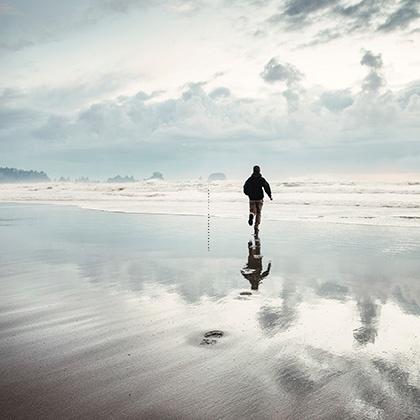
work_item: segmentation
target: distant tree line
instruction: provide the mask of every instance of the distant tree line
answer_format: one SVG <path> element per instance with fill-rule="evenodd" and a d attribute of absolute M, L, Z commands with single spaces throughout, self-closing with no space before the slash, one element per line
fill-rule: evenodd
<path fill-rule="evenodd" d="M 151 180 L 164 180 L 163 174 L 160 172 L 153 172 L 152 176 L 148 178 L 145 178 L 146 181 Z"/>
<path fill-rule="evenodd" d="M 117 176 L 110 178 L 108 178 L 107 182 L 110 183 L 117 183 L 131 182 L 135 182 L 139 181 L 132 176 L 123 176 L 117 175 Z M 145 181 L 154 180 L 164 180 L 163 174 L 160 172 L 153 172 L 152 176 L 148 177 L 149 178 L 144 178 Z"/>
<path fill-rule="evenodd" d="M 0 167 L 0 183 L 48 182 L 51 181 L 47 174 L 43 171 L 26 170 L 4 167 Z M 118 175 L 107 179 L 107 183 L 122 183 L 137 182 L 138 180 L 132 176 L 122 176 Z M 219 181 L 228 179 L 224 173 L 219 172 L 210 174 L 208 178 L 208 182 Z M 144 181 L 164 180 L 164 175 L 160 172 L 156 171 L 149 177 L 144 179 Z M 100 182 L 98 181 L 93 181 L 88 178 L 83 176 L 73 180 L 77 183 Z M 72 182 L 70 178 L 61 176 L 59 179 L 53 179 L 57 182 Z"/>
<path fill-rule="evenodd" d="M 0 167 L 0 183 L 37 182 L 47 182 L 51 180 L 46 173 L 42 171 L 27 170 L 23 170 L 14 168 L 7 168 Z"/>
<path fill-rule="evenodd" d="M 107 182 L 110 183 L 119 183 L 132 182 L 136 182 L 136 179 L 132 176 L 123 176 L 117 175 L 117 176 L 110 178 L 108 178 Z"/>

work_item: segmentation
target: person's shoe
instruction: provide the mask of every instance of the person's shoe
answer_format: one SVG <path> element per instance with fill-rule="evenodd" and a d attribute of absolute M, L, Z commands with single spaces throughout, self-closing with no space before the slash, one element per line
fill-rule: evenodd
<path fill-rule="evenodd" d="M 250 213 L 248 221 L 249 226 L 252 226 L 253 224 L 253 217 L 254 217 L 253 213 Z"/>

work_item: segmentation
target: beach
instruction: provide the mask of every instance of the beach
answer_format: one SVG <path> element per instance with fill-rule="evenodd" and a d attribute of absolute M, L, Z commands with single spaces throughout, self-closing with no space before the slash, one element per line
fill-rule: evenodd
<path fill-rule="evenodd" d="M 420 417 L 420 282 L 420 230 L 413 226 L 363 225 L 355 223 L 315 223 L 311 220 L 263 220 L 259 242 L 253 238 L 245 218 L 211 217 L 209 239 L 206 218 L 200 215 L 158 215 L 101 211 L 71 206 L 21 203 L 0 204 L 0 336 L 0 410 L 4 418 L 48 418 L 235 419 L 239 418 L 278 419 L 414 419 Z"/>
<path fill-rule="evenodd" d="M 420 0 L 136 0 L 0 1 L 0 382 L 0 420 L 420 420 L 420 59 Z"/>
<path fill-rule="evenodd" d="M 247 197 L 242 193 L 243 181 L 235 180 L 208 182 L 201 180 L 179 181 L 161 181 L 157 180 L 122 183 L 88 182 L 55 182 L 24 184 L 2 184 L 0 191 L 0 202 L 34 203 L 72 205 L 87 209 L 128 213 L 208 216 L 209 206 L 211 216 L 233 219 L 242 219 L 248 216 Z M 420 227 L 420 181 L 407 179 L 401 181 L 385 182 L 346 179 L 338 180 L 330 178 L 322 179 L 292 179 L 271 182 L 274 200 L 264 207 L 264 220 L 283 221 L 302 221 L 383 226 L 397 226 Z"/>

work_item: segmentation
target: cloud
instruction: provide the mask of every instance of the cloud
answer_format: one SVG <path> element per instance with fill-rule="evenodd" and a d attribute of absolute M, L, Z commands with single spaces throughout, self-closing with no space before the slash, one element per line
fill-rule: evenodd
<path fill-rule="evenodd" d="M 15 127 L 30 126 L 35 121 L 39 121 L 38 117 L 39 113 L 35 111 L 28 109 L 18 109 L 6 107 L 0 107 L 0 131 L 6 131 L 11 130 Z"/>
<path fill-rule="evenodd" d="M 332 143 L 343 137 L 343 129 L 350 137 L 357 132 L 357 138 L 367 138 L 372 135 L 372 130 L 381 130 L 386 126 L 402 127 L 418 108 L 419 104 L 412 100 L 410 109 L 401 106 L 401 95 L 363 97 L 363 93 L 352 97 L 350 90 L 324 91 L 316 99 L 305 92 L 287 89 L 280 95 L 261 100 L 237 98 L 228 89 L 221 87 L 206 92 L 202 86 L 192 83 L 179 96 L 169 99 L 149 101 L 145 100 L 151 96 L 142 92 L 126 98 L 122 101 L 114 100 L 95 103 L 72 117 L 52 117 L 41 129 L 36 132 L 36 136 L 56 140 L 68 139 L 67 147 L 79 145 L 88 148 L 106 148 L 112 145 L 129 145 L 133 148 L 142 143 L 157 144 L 187 141 L 208 146 L 222 142 L 227 149 L 232 141 L 236 148 L 241 142 L 252 140 L 261 142 L 287 138 L 291 139 L 306 138 L 306 129 L 310 135 L 311 141 L 317 141 L 319 132 L 323 141 L 329 138 Z M 316 102 L 332 114 L 321 117 L 311 109 Z M 299 113 L 290 114 L 290 104 L 294 101 L 299 101 Z M 409 97 L 416 94 L 413 86 L 411 93 L 404 94 Z M 292 75 L 290 83 L 295 83 L 296 78 Z M 371 53 L 377 60 L 372 65 L 377 65 L 378 57 Z M 286 78 L 282 76 L 281 80 L 285 82 Z M 376 67 L 369 67 L 376 71 Z"/>
<path fill-rule="evenodd" d="M 325 44 L 335 39 L 339 38 L 343 36 L 342 32 L 340 30 L 332 29 L 326 29 L 320 31 L 316 34 L 315 34 L 310 42 L 303 43 L 298 46 L 298 48 L 303 48 L 310 47 L 322 44 Z"/>
<path fill-rule="evenodd" d="M 268 22 L 274 25 L 280 25 L 283 29 L 291 31 L 298 31 L 322 22 L 324 28 L 316 34 L 314 40 L 300 45 L 302 47 L 310 46 L 328 42 L 346 35 L 351 35 L 357 32 L 365 33 L 401 31 L 407 28 L 419 19 L 419 0 L 364 0 L 350 3 L 345 0 L 290 0 L 280 7 L 278 12 L 268 17 Z"/>
<path fill-rule="evenodd" d="M 404 109 L 417 103 L 420 101 L 420 79 L 411 83 L 399 92 L 398 97 L 398 101 L 402 109 Z"/>
<path fill-rule="evenodd" d="M 343 90 L 327 91 L 322 93 L 320 97 L 320 104 L 324 107 L 330 111 L 335 112 L 339 112 L 351 106 L 354 102 L 354 100 L 349 89 L 345 89 Z"/>
<path fill-rule="evenodd" d="M 314 17 L 320 14 L 331 13 L 333 9 L 331 7 L 338 4 L 340 0 L 288 0 L 283 7 L 280 7 L 279 12 L 272 15 L 268 20 L 269 23 L 282 25 L 287 29 L 294 30 L 298 30 L 298 29 L 312 24 Z"/>
<path fill-rule="evenodd" d="M 182 92 L 181 97 L 153 102 L 144 102 L 151 95 L 138 94 L 128 97 L 121 103 L 117 101 L 106 101 L 93 104 L 72 118 L 67 118 L 64 125 L 62 119 L 54 118 L 49 120 L 47 124 L 36 132 L 37 136 L 58 140 L 66 138 L 76 143 L 82 142 L 87 147 L 106 147 L 110 145 L 130 143 L 134 148 L 138 143 L 157 142 L 178 139 L 210 139 L 214 141 L 227 137 L 235 138 L 236 134 L 245 137 L 256 130 L 251 124 L 251 114 L 254 114 L 253 118 L 255 122 L 255 104 L 232 99 L 226 88 L 221 88 L 211 91 L 208 95 L 199 84 L 192 83 Z M 228 100 L 226 103 L 219 100 L 222 95 Z"/>
<path fill-rule="evenodd" d="M 338 2 L 338 0 L 289 0 L 286 4 L 283 12 L 283 16 L 288 17 L 294 19 L 305 19 L 312 14 L 328 7 Z"/>
<path fill-rule="evenodd" d="M 369 73 L 365 78 L 363 84 L 363 90 L 367 92 L 373 92 L 378 91 L 381 87 L 385 85 L 385 79 L 376 71 L 371 70 Z"/>
<path fill-rule="evenodd" d="M 284 82 L 288 88 L 281 93 L 286 99 L 289 107 L 289 111 L 294 111 L 298 109 L 300 96 L 302 89 L 299 83 L 303 77 L 303 73 L 298 70 L 295 66 L 289 63 L 280 63 L 277 58 L 273 57 L 264 67 L 264 68 L 260 75 L 265 82 L 271 84 L 279 82 Z"/>
<path fill-rule="evenodd" d="M 418 0 L 406 0 L 401 2 L 397 10 L 388 16 L 386 20 L 383 24 L 379 26 L 378 30 L 383 31 L 389 32 L 398 29 L 404 29 L 408 27 L 411 23 L 415 21 L 420 17 L 419 8 L 419 4 L 420 4 Z"/>
<path fill-rule="evenodd" d="M 31 41 L 23 39 L 15 39 L 13 40 L 8 40 L 0 41 L 0 50 L 12 51 L 13 52 L 18 51 L 31 46 L 35 44 Z"/>
<path fill-rule="evenodd" d="M 278 62 L 277 58 L 271 58 L 264 68 L 263 72 L 260 74 L 264 81 L 268 83 L 285 82 L 289 86 L 299 82 L 302 79 L 303 75 L 296 67 L 291 64 L 287 63 L 283 64 Z"/>
<path fill-rule="evenodd" d="M 365 78 L 363 82 L 363 90 L 366 92 L 374 92 L 378 91 L 381 87 L 385 85 L 386 81 L 382 74 L 383 63 L 381 54 L 374 55 L 370 50 L 364 52 L 363 56 L 360 63 L 365 66 L 371 69 L 368 74 Z"/>
<path fill-rule="evenodd" d="M 122 13 L 126 13 L 132 9 L 137 8 L 150 6 L 159 2 L 151 0 L 95 0 L 93 3 L 93 7 L 104 10 L 110 12 Z"/>
<path fill-rule="evenodd" d="M 63 142 L 69 138 L 70 130 L 68 130 L 68 121 L 65 117 L 57 115 L 51 115 L 48 120 L 45 124 L 38 128 L 33 130 L 32 133 L 35 137 L 45 140 L 49 140 Z"/>
<path fill-rule="evenodd" d="M 88 7 L 80 0 L 75 0 L 71 2 L 49 2 L 49 5 L 36 4 L 32 2 L 16 2 L 14 9 L 14 13 L 10 13 L 6 15 L 0 15 L 2 21 L 0 27 L 0 49 L 6 52 L 10 52 L 19 51 L 33 46 L 37 44 L 42 44 L 60 39 L 64 34 L 75 29 L 80 28 L 81 23 L 85 18 L 85 13 Z"/>
<path fill-rule="evenodd" d="M 22 91 L 16 88 L 0 88 L 0 104 L 4 105 L 13 103 L 16 99 L 18 99 L 22 97 L 23 93 Z"/>
<path fill-rule="evenodd" d="M 381 18 L 387 5 L 394 0 L 385 0 L 381 1 L 375 0 L 362 0 L 362 1 L 349 5 L 345 2 L 341 2 L 331 10 L 331 13 L 336 15 L 336 18 L 339 17 L 343 18 L 344 22 L 348 24 L 347 31 L 356 31 L 354 30 L 368 31 L 375 27 L 375 21 Z"/>
<path fill-rule="evenodd" d="M 51 1 L 47 2 L 20 2 L 14 6 L 6 4 L 0 4 L 0 17 L 2 21 L 0 27 L 0 50 L 7 52 L 19 51 L 37 45 L 61 40 L 70 34 L 74 34 L 86 28 L 90 28 L 102 20 L 113 16 L 126 14 L 133 10 L 166 4 L 167 0 L 93 0 L 89 1 L 81 0 L 74 0 L 69 2 Z"/>
<path fill-rule="evenodd" d="M 24 89 L 10 88 L 0 89 L 0 102 L 4 104 L 7 103 L 15 108 L 30 108 L 35 109 L 41 112 L 63 113 L 74 112 L 75 110 L 83 108 L 94 102 L 97 102 L 110 97 L 116 97 L 126 86 L 128 80 L 134 82 L 138 80 L 139 74 L 124 72 L 104 73 L 98 72 L 93 75 L 87 75 L 70 80 L 65 84 L 61 84 L 53 87 L 43 85 L 30 89 Z M 158 96 L 162 91 L 154 91 L 149 95 L 147 99 Z"/>
<path fill-rule="evenodd" d="M 209 95 L 211 99 L 225 98 L 229 97 L 231 95 L 231 91 L 228 88 L 224 87 L 219 87 L 212 90 Z"/>
<path fill-rule="evenodd" d="M 118 163 L 152 169 L 153 162 L 170 162 L 175 171 L 205 162 L 217 162 L 228 165 L 239 150 L 244 160 L 256 153 L 264 161 L 270 162 L 282 155 L 290 164 L 301 162 L 306 167 L 320 165 L 340 165 L 344 163 L 365 162 L 368 166 L 376 162 L 404 162 L 412 167 L 420 161 L 420 149 L 415 141 L 420 134 L 420 98 L 419 81 L 414 82 L 401 91 L 393 92 L 390 88 L 383 94 L 380 88 L 385 82 L 383 74 L 384 66 L 382 55 L 368 50 L 361 53 L 360 62 L 368 71 L 367 77 L 361 82 L 362 89 L 354 95 L 350 89 L 324 90 L 319 87 L 306 90 L 300 85 L 304 74 L 292 64 L 283 62 L 273 56 L 264 67 L 261 76 L 266 83 L 268 95 L 255 98 L 242 98 L 225 86 L 215 86 L 204 81 L 186 84 L 181 92 L 170 97 L 168 93 L 138 91 L 133 94 L 106 100 L 94 100 L 76 111 L 53 109 L 35 112 L 26 98 L 27 93 L 11 88 L 1 90 L 0 95 L 3 105 L 0 109 L 0 151 L 5 160 L 27 155 L 28 162 L 35 152 L 47 166 L 37 165 L 42 169 L 49 170 L 49 155 L 54 162 L 66 162 L 73 158 L 87 167 L 92 156 L 100 156 L 109 169 Z M 50 95 L 47 89 L 43 95 Z"/>
<path fill-rule="evenodd" d="M 161 7 L 165 10 L 180 15 L 191 15 L 199 11 L 208 5 L 212 5 L 212 2 L 207 0 L 95 0 L 88 11 L 92 16 L 112 14 L 125 14 L 137 9 L 146 9 L 156 7 Z"/>
<path fill-rule="evenodd" d="M 383 64 L 381 54 L 374 55 L 371 51 L 365 51 L 360 63 L 363 65 L 365 65 L 374 69 L 378 69 L 382 68 Z"/>
<path fill-rule="evenodd" d="M 155 91 L 154 91 L 149 94 L 143 91 L 140 91 L 135 94 L 135 98 L 141 101 L 145 101 L 158 97 L 164 93 L 166 91 L 162 90 L 157 90 Z M 121 97 L 119 98 L 126 99 L 127 99 L 127 97 Z"/>

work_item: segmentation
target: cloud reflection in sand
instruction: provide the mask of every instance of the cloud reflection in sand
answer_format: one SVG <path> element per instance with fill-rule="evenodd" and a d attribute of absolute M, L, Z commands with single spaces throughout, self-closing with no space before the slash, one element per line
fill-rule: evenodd
<path fill-rule="evenodd" d="M 246 417 L 251 403 L 254 416 L 269 414 L 282 418 L 417 418 L 420 412 L 420 337 L 420 292 L 419 279 L 420 233 L 407 230 L 336 226 L 328 230 L 318 227 L 265 222 L 259 243 L 248 246 L 239 222 L 215 220 L 212 252 L 208 255 L 205 240 L 200 243 L 201 219 L 163 217 L 156 223 L 156 216 L 116 215 L 70 209 L 45 208 L 31 211 L 32 219 L 25 218 L 29 212 L 22 207 L 20 221 L 2 227 L 2 252 L 0 262 L 3 296 L 1 300 L 3 352 L 8 365 L 27 369 L 35 379 L 40 373 L 18 358 L 48 360 L 52 372 L 65 366 L 78 372 L 77 378 L 118 400 L 123 398 L 123 392 L 134 384 L 140 395 L 147 395 L 147 403 L 125 402 L 130 414 L 163 413 L 169 405 L 181 416 L 208 415 L 210 409 L 214 417 Z M 224 337 L 211 346 L 200 346 L 204 332 L 212 330 L 223 330 Z M 411 246 L 390 254 L 393 244 L 404 242 Z M 85 401 L 93 401 L 96 395 L 85 390 Z M 54 374 L 41 379 L 50 387 Z M 252 291 L 245 299 L 237 299 L 242 291 Z"/>

